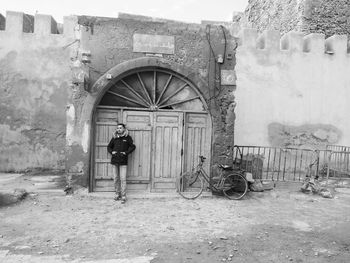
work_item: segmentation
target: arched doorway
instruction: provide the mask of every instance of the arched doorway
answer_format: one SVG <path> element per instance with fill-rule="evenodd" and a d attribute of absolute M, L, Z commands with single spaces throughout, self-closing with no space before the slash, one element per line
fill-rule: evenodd
<path fill-rule="evenodd" d="M 92 155 L 92 185 L 93 191 L 113 191 L 113 180 L 112 167 L 109 163 L 110 157 L 106 149 L 108 143 L 111 138 L 117 123 L 121 122 L 126 124 L 137 148 L 129 157 L 127 180 L 129 190 L 135 189 L 155 191 L 174 191 L 176 179 L 182 171 L 190 169 L 197 161 L 200 154 L 208 157 L 207 167 L 209 171 L 211 144 L 211 122 L 206 103 L 198 89 L 185 77 L 171 70 L 157 67 L 145 67 L 140 69 L 130 71 L 115 78 L 112 84 L 104 94 L 96 108 L 93 125 L 94 129 L 94 143 Z"/>

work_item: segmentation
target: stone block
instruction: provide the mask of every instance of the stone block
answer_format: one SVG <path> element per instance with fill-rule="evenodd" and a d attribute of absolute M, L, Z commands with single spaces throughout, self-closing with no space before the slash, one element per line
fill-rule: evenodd
<path fill-rule="evenodd" d="M 14 34 L 22 34 L 23 30 L 23 20 L 24 13 L 20 12 L 7 11 L 6 16 L 6 31 L 11 33 Z"/>
<path fill-rule="evenodd" d="M 40 35 L 45 35 L 56 34 L 58 33 L 57 28 L 57 22 L 49 15 L 37 14 L 35 15 L 34 24 L 34 33 Z"/>
<path fill-rule="evenodd" d="M 325 43 L 326 49 L 326 53 L 338 55 L 338 54 L 345 55 L 347 52 L 347 44 L 348 40 L 346 35 L 334 35 L 326 39 Z"/>
<path fill-rule="evenodd" d="M 6 16 L 6 20 L 5 24 L 6 24 L 5 28 L 6 32 L 8 32 L 12 34 L 21 34 L 24 32 L 29 33 L 33 32 L 33 23 L 34 19 L 33 16 L 28 15 L 21 12 L 7 11 Z"/>
<path fill-rule="evenodd" d="M 265 31 L 258 37 L 257 42 L 257 47 L 261 49 L 276 50 L 280 50 L 280 33 L 276 30 L 268 30 L 266 31 Z"/>
<path fill-rule="evenodd" d="M 325 50 L 325 36 L 324 34 L 316 33 L 312 33 L 305 36 L 304 39 L 303 51 L 306 52 L 316 54 L 324 54 Z"/>
<path fill-rule="evenodd" d="M 174 54 L 175 50 L 175 40 L 174 36 L 161 35 L 139 34 L 134 34 L 133 37 L 133 51 L 136 52 L 150 53 L 163 54 Z"/>
<path fill-rule="evenodd" d="M 64 18 L 63 29 L 63 33 L 65 36 L 66 37 L 78 39 L 80 38 L 80 32 L 78 29 L 78 17 L 76 16 L 65 16 Z"/>
<path fill-rule="evenodd" d="M 251 29 L 245 28 L 241 30 L 239 34 L 239 42 L 238 40 L 239 45 L 241 45 L 245 47 L 250 47 L 255 48 L 257 47 L 257 43 L 258 33 L 256 29 Z"/>
<path fill-rule="evenodd" d="M 236 74 L 234 70 L 221 70 L 221 85 L 236 85 Z"/>
<path fill-rule="evenodd" d="M 294 51 L 298 51 L 302 52 L 303 50 L 303 33 L 295 31 L 290 31 L 282 36 L 281 41 L 281 49 L 284 50 Z"/>

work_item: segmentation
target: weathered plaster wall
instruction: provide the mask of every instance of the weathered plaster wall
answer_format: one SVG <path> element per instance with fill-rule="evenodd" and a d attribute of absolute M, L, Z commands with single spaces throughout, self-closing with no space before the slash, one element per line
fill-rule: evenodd
<path fill-rule="evenodd" d="M 247 29 L 242 32 L 240 40 L 241 44 L 237 50 L 237 64 L 236 68 L 237 78 L 237 90 L 235 94 L 237 102 L 235 132 L 235 143 L 243 145 L 258 145 L 285 146 L 319 148 L 328 143 L 350 145 L 350 121 L 348 117 L 350 106 L 348 99 L 350 95 L 350 57 L 347 51 L 347 37 L 337 35 L 324 40 L 324 34 L 311 34 L 304 37 L 302 33 L 290 32 L 281 38 L 278 31 L 268 31 L 259 36 L 256 30 Z"/>
<path fill-rule="evenodd" d="M 134 67 L 153 66 L 168 68 L 181 73 L 197 86 L 208 102 L 213 119 L 213 163 L 217 161 L 218 156 L 228 154 L 233 143 L 234 107 L 233 84 L 220 88 L 218 84 L 220 80 L 220 73 L 218 64 L 216 75 L 214 71 L 214 65 L 218 54 L 224 55 L 226 41 L 226 55 L 230 54 L 232 59 L 225 59 L 225 63 L 221 65 L 221 69 L 230 70 L 234 69 L 235 62 L 234 58 L 235 44 L 233 37 L 229 33 L 231 29 L 213 25 L 209 26 L 196 24 L 189 24 L 166 20 L 160 20 L 128 15 L 123 14 L 118 19 L 91 17 L 79 17 L 81 32 L 80 52 L 90 54 L 91 63 L 83 64 L 77 61 L 74 71 L 83 73 L 84 77 L 78 78 L 74 86 L 72 96 L 69 102 L 67 134 L 68 147 L 67 164 L 67 170 L 71 176 L 71 180 L 84 185 L 88 182 L 89 166 L 89 153 L 91 134 L 91 110 L 98 101 L 99 97 L 105 92 L 106 79 L 103 74 L 107 72 L 114 77 L 126 72 Z M 148 59 L 148 55 L 144 53 L 133 52 L 133 37 L 135 33 L 143 34 L 175 36 L 175 54 L 165 54 Z M 207 38 L 209 37 L 215 57 L 211 54 Z"/>
<path fill-rule="evenodd" d="M 22 171 L 35 168 L 64 169 L 65 152 L 66 106 L 69 90 L 69 85 L 71 77 L 70 68 L 70 49 L 67 45 L 74 41 L 74 21 L 69 17 L 65 19 L 65 32 L 61 35 L 57 35 L 56 23 L 51 16 L 37 14 L 35 17 L 16 12 L 7 12 L 6 17 L 0 16 L 0 30 L 0 171 Z"/>
<path fill-rule="evenodd" d="M 347 0 L 250 0 L 248 6 L 245 11 L 245 16 L 251 26 L 261 32 L 270 29 L 274 29 L 284 33 L 294 30 L 309 33 L 323 33 L 327 36 L 330 36 L 334 34 L 349 34 L 350 30 L 349 31 L 350 22 L 349 18 L 350 12 L 350 2 Z"/>

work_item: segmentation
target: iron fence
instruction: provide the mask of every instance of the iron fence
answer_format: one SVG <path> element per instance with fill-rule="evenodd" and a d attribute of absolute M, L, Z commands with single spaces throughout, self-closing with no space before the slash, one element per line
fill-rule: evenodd
<path fill-rule="evenodd" d="M 326 175 L 328 181 L 330 179 L 345 181 L 343 180 L 349 180 L 350 178 L 350 151 L 329 151 L 328 158 L 327 162 L 322 171 L 322 175 Z"/>
<path fill-rule="evenodd" d="M 254 179 L 285 181 L 303 181 L 307 174 L 325 178 L 350 179 L 350 147 L 342 146 L 330 146 L 323 150 L 317 150 L 294 148 L 285 148 L 258 146 L 240 146 L 236 145 L 233 149 L 233 157 L 235 165 L 253 174 Z M 344 151 L 333 151 L 341 148 Z"/>
<path fill-rule="evenodd" d="M 349 146 L 335 145 L 327 145 L 326 148 L 326 150 L 336 152 L 350 152 L 350 148 Z"/>

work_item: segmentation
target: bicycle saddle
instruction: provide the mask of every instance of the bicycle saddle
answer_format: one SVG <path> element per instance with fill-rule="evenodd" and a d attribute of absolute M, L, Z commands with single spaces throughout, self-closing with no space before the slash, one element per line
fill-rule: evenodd
<path fill-rule="evenodd" d="M 233 167 L 228 165 L 221 164 L 217 165 L 220 166 L 218 167 L 224 170 L 233 170 Z"/>

